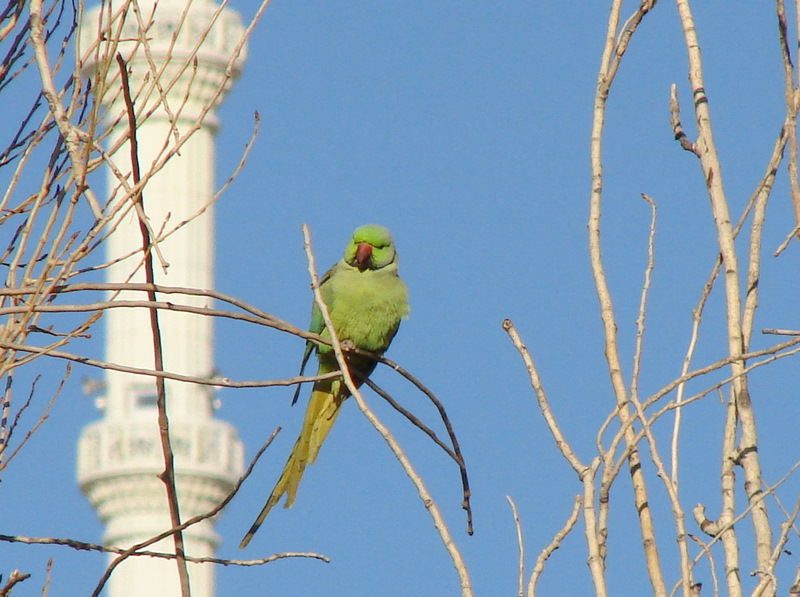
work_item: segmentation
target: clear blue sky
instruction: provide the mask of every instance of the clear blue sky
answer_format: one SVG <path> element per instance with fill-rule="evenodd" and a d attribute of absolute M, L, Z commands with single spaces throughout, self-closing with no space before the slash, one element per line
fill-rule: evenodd
<path fill-rule="evenodd" d="M 388 354 L 428 385 L 444 401 L 462 445 L 472 484 L 475 536 L 465 535 L 458 470 L 423 436 L 367 391 L 366 398 L 397 436 L 432 491 L 466 560 L 477 596 L 515 595 L 518 549 L 506 494 L 515 498 L 523 526 L 528 566 L 566 518 L 579 485 L 542 424 L 522 363 L 499 324 L 509 316 L 534 354 L 554 411 L 582 460 L 593 458 L 595 432 L 614 404 L 603 361 L 601 330 L 586 248 L 591 106 L 607 17 L 607 2 L 520 1 L 480 2 L 274 0 L 252 36 L 245 70 L 219 111 L 217 178 L 221 184 L 234 168 L 258 110 L 261 132 L 244 170 L 217 204 L 217 289 L 305 327 L 311 300 L 299 225 L 309 224 L 320 269 L 336 262 L 353 227 L 370 221 L 387 225 L 395 236 L 412 308 Z M 673 142 L 667 112 L 669 85 L 677 82 L 688 135 L 694 135 L 683 42 L 674 5 L 665 0 L 647 17 L 635 37 L 611 93 L 606 127 L 603 250 L 617 314 L 625 376 L 628 380 L 650 214 L 639 193 L 651 195 L 659 208 L 653 288 L 649 306 L 641 394 L 648 395 L 678 375 L 690 331 L 690 314 L 716 254 L 712 220 L 697 160 Z M 383 441 L 350 403 L 346 405 L 315 465 L 308 470 L 294 508 L 275 510 L 244 555 L 255 558 L 280 551 L 315 551 L 330 556 L 332 563 L 295 559 L 252 569 L 218 568 L 218 595 L 442 596 L 459 594 L 456 575 L 423 506 Z M 694 2 L 711 110 L 729 203 L 737 217 L 760 177 L 783 118 L 782 77 L 773 8 L 765 2 Z M 2 479 L 3 533 L 100 540 L 101 526 L 74 482 L 74 447 L 82 426 L 99 416 L 80 390 L 80 377 L 99 373 L 77 369 L 45 425 Z M 236 545 L 268 494 L 296 436 L 303 408 L 289 408 L 291 389 L 222 390 L 219 416 L 237 426 L 249 458 L 276 425 L 285 428 L 216 527 L 223 538 L 220 557 L 240 557 Z M 796 458 L 796 361 L 786 360 L 751 379 L 767 479 L 774 482 Z M 232 380 L 283 378 L 296 374 L 303 342 L 262 328 L 222 321 L 217 324 L 217 367 Z M 57 548 L 0 545 L 0 573 L 17 568 L 35 575 L 13 594 L 38 595 L 47 556 L 55 557 L 49 597 L 87 595 L 104 569 L 104 557 Z M 687 509 L 702 500 L 716 513 L 719 439 L 724 408 L 713 395 L 690 411 L 684 430 L 682 495 Z M 611 595 L 641 595 L 648 591 L 628 483 L 623 475 L 614 490 L 607 576 Z M 796 307 L 798 248 L 795 242 L 779 260 L 767 256 L 757 327 L 800 328 Z M 591 587 L 580 525 L 549 562 L 539 585 L 542 595 L 588 595 Z M 674 532 L 663 491 L 647 467 L 667 579 L 677 581 Z M 725 356 L 720 289 L 713 294 L 695 363 L 699 366 Z M 770 254 L 793 225 L 783 173 L 768 211 L 765 254 Z M 407 383 L 383 368 L 373 378 L 434 426 L 437 415 Z M 232 5 L 247 18 L 257 8 L 254 0 L 233 0 Z M 707 567 L 701 564 L 696 575 L 711 590 Z M 756 334 L 754 348 L 770 343 Z"/>

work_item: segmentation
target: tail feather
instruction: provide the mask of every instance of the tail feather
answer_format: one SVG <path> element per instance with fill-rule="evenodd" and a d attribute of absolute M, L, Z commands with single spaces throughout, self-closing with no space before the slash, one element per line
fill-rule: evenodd
<path fill-rule="evenodd" d="M 322 444 L 326 438 L 337 416 L 344 397 L 338 390 L 339 383 L 334 382 L 327 390 L 314 389 L 311 395 L 300 434 L 294 446 L 287 462 L 279 478 L 266 503 L 253 524 L 240 543 L 239 549 L 245 548 L 261 525 L 269 512 L 279 501 L 283 495 L 287 495 L 284 508 L 290 508 L 294 503 L 298 487 L 306 466 L 313 464 L 316 459 Z"/>

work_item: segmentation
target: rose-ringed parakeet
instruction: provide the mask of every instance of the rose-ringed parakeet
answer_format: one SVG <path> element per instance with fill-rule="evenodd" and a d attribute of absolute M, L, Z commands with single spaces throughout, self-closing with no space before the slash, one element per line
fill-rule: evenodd
<path fill-rule="evenodd" d="M 364 225 L 355 230 L 345 249 L 343 258 L 321 278 L 320 290 L 339 340 L 366 351 L 381 353 L 387 349 L 398 329 L 401 319 L 408 314 L 407 290 L 397 273 L 397 256 L 391 233 L 384 227 L 377 225 Z M 350 394 L 341 376 L 315 382 L 307 408 L 300 434 L 276 485 L 254 523 L 239 545 L 240 549 L 247 545 L 269 512 L 282 496 L 286 494 L 285 509 L 292 506 L 305 466 L 313 464 L 343 402 Z M 373 371 L 377 363 L 368 357 L 349 355 L 348 362 L 354 380 L 357 385 Z M 315 346 L 318 360 L 318 375 L 340 370 L 331 346 Z M 315 303 L 312 308 L 310 331 L 325 337 L 330 337 L 318 307 Z M 301 366 L 301 375 L 315 344 L 308 341 Z M 296 401 L 299 390 L 299 385 L 292 402 Z"/>

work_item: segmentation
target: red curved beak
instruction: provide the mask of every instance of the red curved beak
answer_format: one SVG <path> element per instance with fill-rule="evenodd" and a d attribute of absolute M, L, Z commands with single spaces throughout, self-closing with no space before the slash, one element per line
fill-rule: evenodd
<path fill-rule="evenodd" d="M 372 250 L 372 246 L 365 242 L 360 242 L 357 247 L 355 255 L 355 258 L 360 267 L 365 267 L 368 265 L 371 256 Z"/>

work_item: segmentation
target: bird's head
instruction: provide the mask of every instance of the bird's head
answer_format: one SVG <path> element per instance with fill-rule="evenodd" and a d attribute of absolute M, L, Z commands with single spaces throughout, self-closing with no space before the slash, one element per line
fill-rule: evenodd
<path fill-rule="evenodd" d="M 354 232 L 344 251 L 344 259 L 346 263 L 361 270 L 378 270 L 396 261 L 396 254 L 393 239 L 389 230 L 382 226 L 372 224 L 359 227 Z"/>

